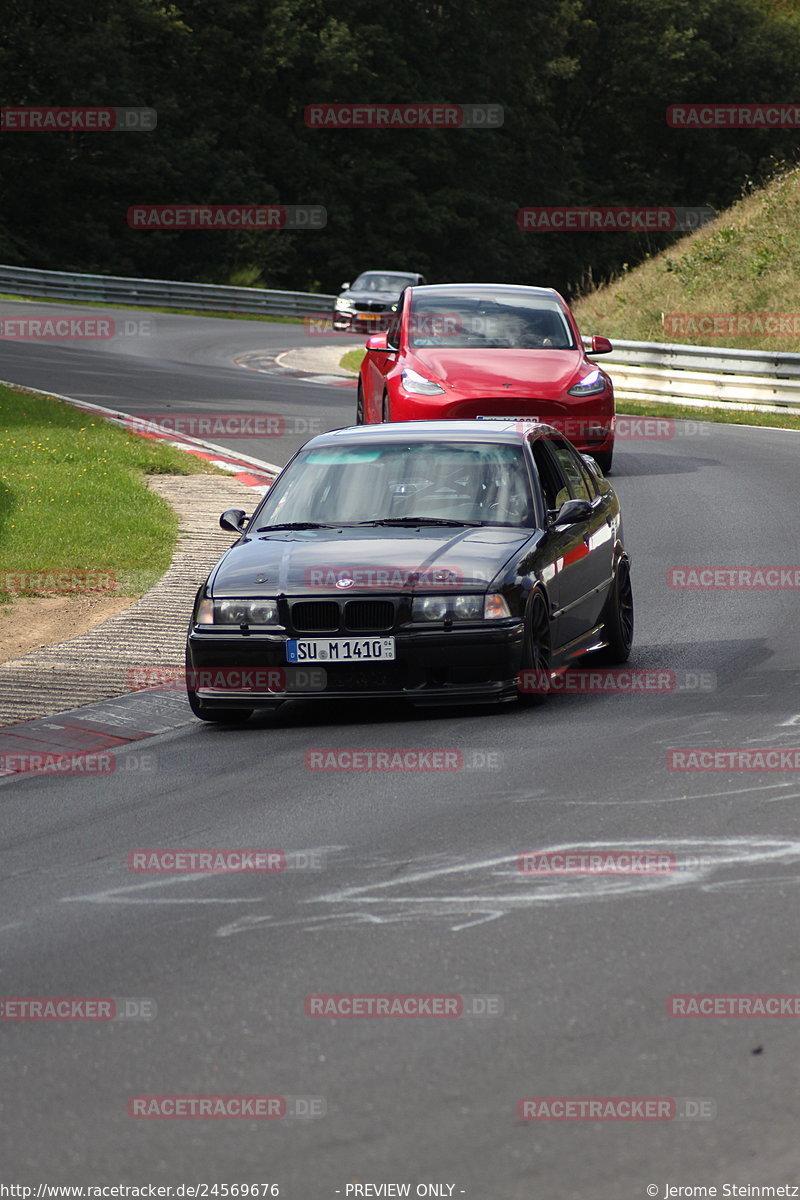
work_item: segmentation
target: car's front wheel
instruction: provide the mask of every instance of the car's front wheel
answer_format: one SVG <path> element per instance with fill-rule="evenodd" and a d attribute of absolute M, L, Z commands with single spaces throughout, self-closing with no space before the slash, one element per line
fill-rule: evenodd
<path fill-rule="evenodd" d="M 603 636 L 608 646 L 601 656 L 610 664 L 620 664 L 626 662 L 631 653 L 634 629 L 634 606 L 629 564 L 627 558 L 622 557 L 618 562 L 612 587 L 603 613 Z"/>
<path fill-rule="evenodd" d="M 541 593 L 537 592 L 530 603 L 528 614 L 525 624 L 525 633 L 522 663 L 518 686 L 518 695 L 520 703 L 527 705 L 535 705 L 543 702 L 550 689 L 551 632 L 549 615 L 545 601 Z"/>

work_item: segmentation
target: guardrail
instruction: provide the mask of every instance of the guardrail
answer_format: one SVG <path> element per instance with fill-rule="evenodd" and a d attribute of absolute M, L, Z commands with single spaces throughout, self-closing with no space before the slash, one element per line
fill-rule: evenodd
<path fill-rule="evenodd" d="M 800 408 L 800 354 L 715 347 L 613 340 L 614 351 L 600 360 L 609 366 L 618 399 L 639 400 L 667 399 L 677 402 L 723 404 L 752 407 Z M 590 351 L 590 338 L 583 339 Z"/>
<path fill-rule="evenodd" d="M 335 299 L 333 295 L 169 281 L 71 273 L 0 265 L 0 291 L 23 296 L 161 307 L 246 313 L 260 315 L 299 316 L 332 312 Z"/>

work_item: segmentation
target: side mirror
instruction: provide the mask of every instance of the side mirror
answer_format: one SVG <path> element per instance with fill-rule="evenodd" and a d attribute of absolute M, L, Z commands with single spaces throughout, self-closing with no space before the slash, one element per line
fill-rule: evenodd
<path fill-rule="evenodd" d="M 380 351 L 385 352 L 389 351 L 388 336 L 387 332 L 372 334 L 366 339 L 366 351 Z"/>
<path fill-rule="evenodd" d="M 248 520 L 245 511 L 240 509 L 228 509 L 223 512 L 219 519 L 219 524 L 222 529 L 241 534 L 243 532 Z"/>
<path fill-rule="evenodd" d="M 341 285 L 342 290 L 346 290 L 350 288 L 350 286 L 351 286 L 349 281 L 344 281 Z"/>
<path fill-rule="evenodd" d="M 589 518 L 592 514 L 592 507 L 590 502 L 584 499 L 570 499 L 564 503 L 557 513 L 553 522 L 553 526 L 569 526 Z"/>
<path fill-rule="evenodd" d="M 587 353 L 594 354 L 600 354 L 611 353 L 613 350 L 613 346 L 610 340 L 605 337 L 596 335 L 591 338 L 591 349 Z"/>

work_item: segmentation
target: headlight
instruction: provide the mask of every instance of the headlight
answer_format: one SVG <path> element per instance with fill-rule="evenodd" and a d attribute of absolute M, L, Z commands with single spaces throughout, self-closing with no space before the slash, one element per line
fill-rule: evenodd
<path fill-rule="evenodd" d="M 410 393 L 431 395 L 444 393 L 444 389 L 440 385 L 409 368 L 404 368 L 401 374 L 402 384 L 405 390 Z"/>
<path fill-rule="evenodd" d="M 459 595 L 454 598 L 452 605 L 452 613 L 455 620 L 470 620 L 479 619 L 483 613 L 483 597 L 479 596 L 463 595 Z"/>
<path fill-rule="evenodd" d="M 606 383 L 598 368 L 596 368 L 581 380 L 569 390 L 568 394 L 575 396 L 587 396 L 603 392 L 606 388 Z"/>
<path fill-rule="evenodd" d="M 228 599 L 214 602 L 214 616 L 213 623 L 224 625 L 280 625 L 277 602 L 273 599 L 263 600 Z"/>
<path fill-rule="evenodd" d="M 414 599 L 412 607 L 412 618 L 418 620 L 441 621 L 445 619 L 448 613 L 448 598 L 444 597 L 429 596 L 427 597 Z"/>
<path fill-rule="evenodd" d="M 445 620 L 458 621 L 475 621 L 507 618 L 511 615 L 507 604 L 503 596 L 497 593 L 486 595 L 463 595 L 429 596 L 418 597 L 413 600 L 412 611 L 412 620 L 419 621 L 441 622 Z"/>
<path fill-rule="evenodd" d="M 351 306 L 349 301 L 345 298 L 340 296 L 336 298 L 335 303 L 335 309 L 339 311 L 343 311 L 349 310 Z"/>

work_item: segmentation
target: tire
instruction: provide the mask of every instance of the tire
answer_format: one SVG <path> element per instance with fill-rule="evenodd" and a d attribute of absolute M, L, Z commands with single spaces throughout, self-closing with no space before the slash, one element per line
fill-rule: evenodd
<path fill-rule="evenodd" d="M 610 451 L 594 453 L 592 454 L 601 470 L 604 475 L 608 475 L 611 471 L 613 459 L 613 447 Z M 588 453 L 592 453 L 590 450 Z"/>
<path fill-rule="evenodd" d="M 365 424 L 364 401 L 363 389 L 361 380 L 359 378 L 357 388 L 357 398 L 355 424 L 357 425 L 361 425 Z"/>
<path fill-rule="evenodd" d="M 549 672 L 551 652 L 550 623 L 546 605 L 542 593 L 536 592 L 530 604 L 526 620 L 521 673 L 527 671 L 539 673 L 540 678 L 535 680 L 537 690 L 524 690 L 520 687 L 518 694 L 520 704 L 530 707 L 544 703 L 549 691 Z"/>
<path fill-rule="evenodd" d="M 618 562 L 611 591 L 604 610 L 603 621 L 603 636 L 607 643 L 607 649 L 601 652 L 602 661 L 611 665 L 627 662 L 631 652 L 634 629 L 634 606 L 628 559 L 623 557 Z"/>
<path fill-rule="evenodd" d="M 391 423 L 390 406 L 389 397 L 387 392 L 384 391 L 382 403 L 382 423 Z"/>

